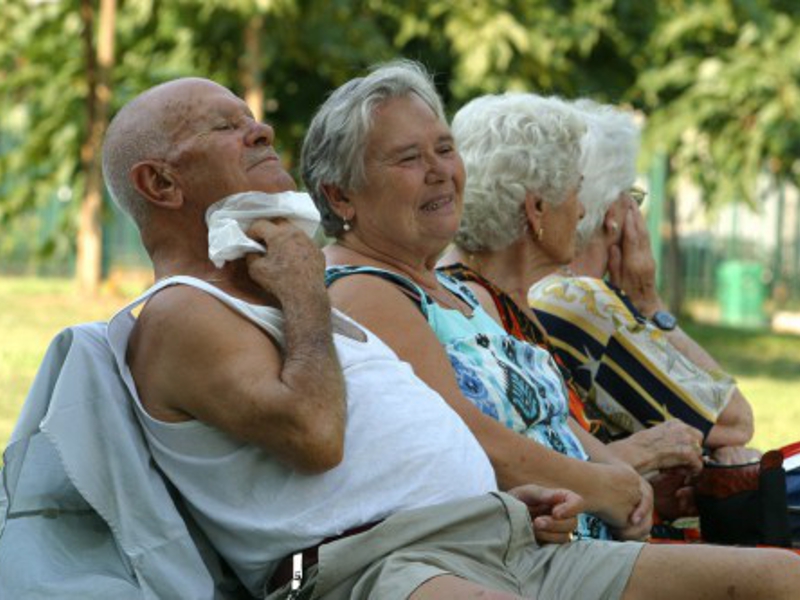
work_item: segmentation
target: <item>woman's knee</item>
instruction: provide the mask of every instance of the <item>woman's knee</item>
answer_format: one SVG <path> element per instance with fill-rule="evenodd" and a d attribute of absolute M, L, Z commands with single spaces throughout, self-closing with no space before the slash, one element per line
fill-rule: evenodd
<path fill-rule="evenodd" d="M 654 546 L 645 546 L 640 556 L 623 597 L 625 600 L 685 597 L 701 597 L 705 594 L 739 594 L 743 597 L 758 599 L 796 599 L 800 584 L 800 557 L 790 551 L 778 549 L 755 549 L 709 546 Z"/>

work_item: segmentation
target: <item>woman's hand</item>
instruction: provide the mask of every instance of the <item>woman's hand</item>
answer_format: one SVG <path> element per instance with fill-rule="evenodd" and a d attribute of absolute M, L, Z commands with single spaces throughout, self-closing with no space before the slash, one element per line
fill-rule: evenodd
<path fill-rule="evenodd" d="M 631 467 L 621 463 L 596 463 L 591 463 L 594 473 L 585 490 L 580 490 L 587 503 L 586 511 L 595 514 L 609 525 L 618 539 L 642 539 L 647 536 L 651 527 L 653 504 L 652 487 Z"/>
<path fill-rule="evenodd" d="M 566 543 L 572 540 L 572 533 L 578 525 L 577 517 L 584 509 L 585 504 L 583 498 L 574 492 L 564 489 L 550 489 L 533 484 L 529 484 L 509 490 L 509 493 L 527 505 L 532 521 L 536 539 L 539 544 L 554 543 Z"/>
<path fill-rule="evenodd" d="M 762 453 L 757 449 L 740 446 L 726 446 L 715 449 L 711 455 L 710 460 L 715 463 L 726 465 L 739 465 L 757 462 L 761 459 Z"/>
<path fill-rule="evenodd" d="M 581 479 L 580 485 L 576 485 L 575 489 L 587 499 L 588 510 L 608 523 L 619 539 L 640 539 L 647 536 L 651 527 L 653 503 L 652 487 L 630 465 L 618 457 L 614 451 L 579 426 L 571 416 L 568 424 L 590 457 L 591 462 L 586 465 L 592 471 L 590 476 Z"/>
<path fill-rule="evenodd" d="M 658 310 L 663 309 L 663 304 L 657 292 L 655 278 L 656 264 L 653 256 L 646 224 L 638 208 L 632 203 L 625 215 L 620 246 L 612 246 L 609 252 L 608 272 L 611 283 L 624 291 L 639 311 L 648 318 Z"/>
<path fill-rule="evenodd" d="M 627 524 L 622 527 L 612 527 L 615 538 L 622 540 L 644 540 L 649 537 L 652 526 L 652 520 L 654 504 L 654 494 L 653 489 L 650 485 L 643 477 L 639 477 L 640 500 L 629 516 Z"/>
<path fill-rule="evenodd" d="M 622 440 L 609 444 L 615 455 L 644 475 L 651 472 L 674 467 L 685 467 L 695 474 L 703 468 L 702 455 L 703 436 L 700 431 L 677 419 L 672 419 L 644 430 L 637 432 Z"/>

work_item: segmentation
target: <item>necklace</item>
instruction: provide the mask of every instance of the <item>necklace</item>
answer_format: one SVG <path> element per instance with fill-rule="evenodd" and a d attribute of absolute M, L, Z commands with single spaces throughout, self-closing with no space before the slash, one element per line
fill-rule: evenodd
<path fill-rule="evenodd" d="M 578 275 L 573 271 L 569 265 L 564 265 L 558 269 L 558 271 L 562 276 L 574 278 Z"/>

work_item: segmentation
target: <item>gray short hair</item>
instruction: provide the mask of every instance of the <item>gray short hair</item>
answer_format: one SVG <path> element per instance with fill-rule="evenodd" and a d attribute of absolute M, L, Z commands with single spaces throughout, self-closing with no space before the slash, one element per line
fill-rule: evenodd
<path fill-rule="evenodd" d="M 455 116 L 452 123 L 452 131 L 466 168 L 467 178 L 464 194 L 464 211 L 460 228 L 454 242 L 465 251 L 500 250 L 520 238 L 528 229 L 523 206 L 528 192 L 552 205 L 560 204 L 580 182 L 580 141 L 585 131 L 584 123 L 565 102 L 555 97 L 544 98 L 535 94 L 508 93 L 480 97 L 465 105 Z"/>
<path fill-rule="evenodd" d="M 572 107 L 581 115 L 587 125 L 587 133 L 582 142 L 581 163 L 584 179 L 579 198 L 586 212 L 577 227 L 578 237 L 577 242 L 579 247 L 584 246 L 602 226 L 606 212 L 622 192 L 630 188 L 636 180 L 636 162 L 639 146 L 640 133 L 631 113 L 609 105 L 602 105 L 586 99 L 573 102 Z"/>
<path fill-rule="evenodd" d="M 396 60 L 376 67 L 366 76 L 353 79 L 336 89 L 319 109 L 311 123 L 303 143 L 301 155 L 301 175 L 306 187 L 322 216 L 322 224 L 327 236 L 337 236 L 342 233 L 344 221 L 331 208 L 323 191 L 323 185 L 333 185 L 342 190 L 355 190 L 365 183 L 365 140 L 371 129 L 375 109 L 388 99 L 417 95 L 446 124 L 446 119 L 441 101 L 431 76 L 420 64 L 407 60 Z"/>
<path fill-rule="evenodd" d="M 132 100 L 119 111 L 108 126 L 104 140 L 102 152 L 102 169 L 106 186 L 113 200 L 122 211 L 130 216 L 140 230 L 147 223 L 148 205 L 135 188 L 130 178 L 130 171 L 135 164 L 146 159 L 164 157 L 169 147 L 170 142 L 165 121 L 166 116 L 163 111 L 152 110 L 151 102 L 156 94 L 169 82 L 147 90 Z"/>

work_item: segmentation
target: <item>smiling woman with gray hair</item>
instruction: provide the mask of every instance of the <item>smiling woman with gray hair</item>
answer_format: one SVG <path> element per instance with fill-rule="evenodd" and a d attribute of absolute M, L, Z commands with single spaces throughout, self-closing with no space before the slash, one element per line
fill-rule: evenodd
<path fill-rule="evenodd" d="M 326 200 L 326 183 L 335 181 L 344 189 L 353 189 L 364 185 L 366 177 L 365 168 L 366 141 L 374 122 L 374 114 L 378 106 L 389 99 L 411 95 L 417 98 L 442 122 L 447 122 L 441 101 L 426 73 L 409 61 L 396 61 L 373 73 L 369 78 L 355 78 L 342 86 L 325 102 L 325 110 L 318 113 L 303 143 L 301 161 L 302 177 L 322 216 L 322 224 L 326 235 L 339 238 L 351 228 L 350 218 L 339 215 Z"/>

